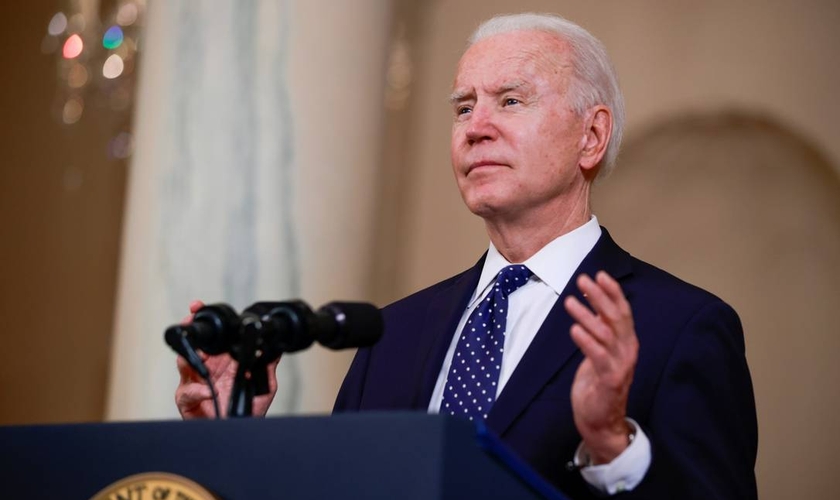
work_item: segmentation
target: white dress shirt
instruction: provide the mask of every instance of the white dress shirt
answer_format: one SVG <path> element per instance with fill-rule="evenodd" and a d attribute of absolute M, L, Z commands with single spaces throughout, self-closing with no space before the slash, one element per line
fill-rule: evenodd
<path fill-rule="evenodd" d="M 602 231 L 594 215 L 589 221 L 580 227 L 552 241 L 523 263 L 532 271 L 533 275 L 528 282 L 508 297 L 507 325 L 500 376 L 497 386 L 497 398 L 527 350 L 545 319 L 586 255 L 590 252 L 600 237 Z M 585 480 L 600 491 L 611 494 L 632 489 L 642 480 L 650 464 L 651 456 L 650 443 L 640 427 L 631 420 L 631 425 L 635 426 L 635 438 L 627 449 L 609 464 L 582 467 L 581 473 Z M 489 294 L 498 272 L 510 264 L 491 243 L 478 284 L 460 321 L 456 332 L 461 332 L 474 308 Z M 459 336 L 454 334 L 430 400 L 428 412 L 439 413 L 445 383 Z M 576 465 L 585 465 L 586 451 L 580 446 L 574 458 Z"/>

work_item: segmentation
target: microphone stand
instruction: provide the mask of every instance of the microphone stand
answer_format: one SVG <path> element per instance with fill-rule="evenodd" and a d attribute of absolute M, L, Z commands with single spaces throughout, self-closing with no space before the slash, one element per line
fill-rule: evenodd
<path fill-rule="evenodd" d="M 230 352 L 238 364 L 230 399 L 228 411 L 228 416 L 233 418 L 240 417 L 249 417 L 253 415 L 253 400 L 255 396 L 264 395 L 270 393 L 269 386 L 268 365 L 282 354 L 283 350 L 269 344 L 264 337 L 266 333 L 277 327 L 275 319 L 269 316 L 261 317 L 252 311 L 247 311 L 242 315 L 238 338 L 231 345 Z"/>
<path fill-rule="evenodd" d="M 257 347 L 261 326 L 259 318 L 252 316 L 246 316 L 242 321 L 239 338 L 231 348 L 231 355 L 239 362 L 229 402 L 228 417 L 232 418 L 253 416 L 253 401 L 256 392 L 255 383 L 255 374 L 259 373 L 257 369 L 259 365 L 259 353 Z M 262 377 L 267 378 L 267 374 L 264 369 Z"/>

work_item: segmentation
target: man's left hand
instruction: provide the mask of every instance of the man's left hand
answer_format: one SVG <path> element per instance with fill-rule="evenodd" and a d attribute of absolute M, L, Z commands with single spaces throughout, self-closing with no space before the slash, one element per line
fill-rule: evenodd
<path fill-rule="evenodd" d="M 630 427 L 625 419 L 628 395 L 638 355 L 638 340 L 635 332 L 631 309 L 618 283 L 604 271 L 599 271 L 594 280 L 584 274 L 577 279 L 577 285 L 590 304 L 594 312 L 570 295 L 565 301 L 565 308 L 576 322 L 570 329 L 571 338 L 581 350 L 585 357 L 578 369 L 571 389 L 571 399 L 575 424 L 582 438 L 593 465 L 609 463 L 626 449 L 629 444 Z"/>

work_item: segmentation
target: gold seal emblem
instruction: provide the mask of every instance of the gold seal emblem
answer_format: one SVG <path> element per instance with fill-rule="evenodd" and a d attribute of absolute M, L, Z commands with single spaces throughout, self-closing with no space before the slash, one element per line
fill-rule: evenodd
<path fill-rule="evenodd" d="M 120 480 L 108 486 L 92 497 L 91 500 L 220 500 L 202 486 L 191 480 L 174 474 L 159 472 L 149 472 L 130 476 Z"/>

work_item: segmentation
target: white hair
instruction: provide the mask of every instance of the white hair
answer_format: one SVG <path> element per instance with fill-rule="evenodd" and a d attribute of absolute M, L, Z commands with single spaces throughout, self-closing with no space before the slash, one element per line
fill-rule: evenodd
<path fill-rule="evenodd" d="M 613 119 L 611 136 L 598 173 L 599 178 L 606 176 L 614 167 L 622 136 L 625 118 L 624 102 L 615 71 L 603 44 L 585 29 L 557 15 L 551 14 L 522 13 L 494 17 L 482 23 L 469 38 L 468 47 L 481 40 L 496 35 L 517 31 L 542 31 L 559 37 L 570 45 L 573 59 L 574 77 L 570 85 L 569 96 L 572 109 L 581 116 L 594 105 L 603 105 L 610 109 Z"/>

